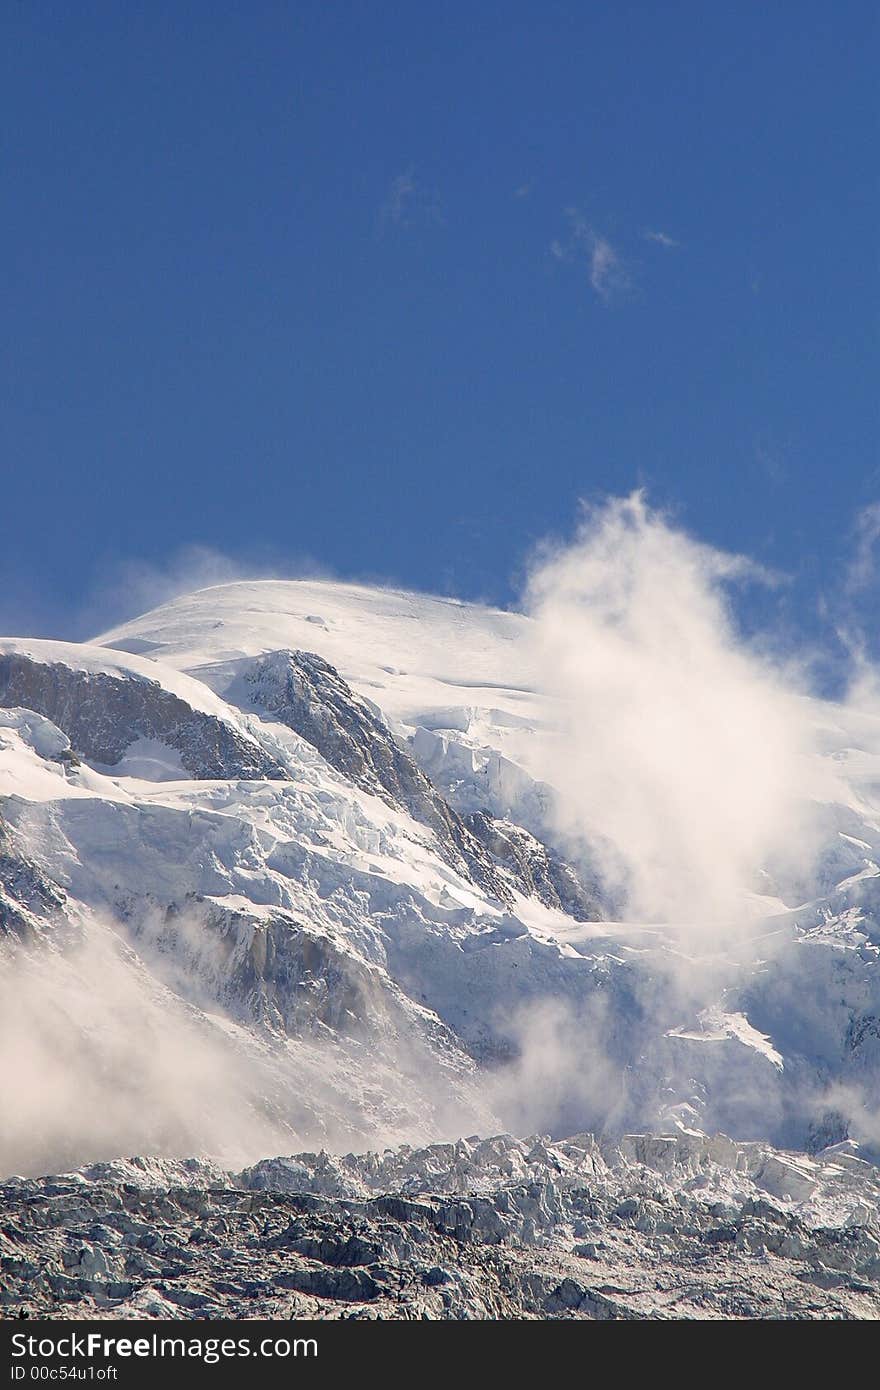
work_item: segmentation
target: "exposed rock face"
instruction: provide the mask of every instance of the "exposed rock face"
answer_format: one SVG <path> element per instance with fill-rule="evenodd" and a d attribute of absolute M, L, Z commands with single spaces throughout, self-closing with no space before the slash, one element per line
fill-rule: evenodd
<path fill-rule="evenodd" d="M 523 828 L 509 821 L 493 818 L 481 811 L 465 817 L 465 823 L 498 863 L 504 866 L 515 878 L 527 896 L 533 896 L 546 906 L 563 911 L 577 921 L 600 921 L 603 915 L 599 902 L 599 891 L 596 885 L 589 889 L 583 885 L 574 870 L 561 856 Z"/>
<path fill-rule="evenodd" d="M 42 714 L 67 735 L 75 753 L 96 764 L 116 765 L 138 739 L 156 741 L 177 752 L 184 767 L 193 778 L 285 778 L 285 769 L 254 740 L 217 717 L 195 709 L 156 682 L 133 676 L 126 677 L 78 670 L 61 663 L 41 663 L 19 653 L 0 653 L 0 707 L 20 707 Z"/>
<path fill-rule="evenodd" d="M 356 785 L 393 805 L 404 808 L 415 820 L 433 830 L 448 861 L 494 897 L 510 904 L 510 889 L 481 844 L 363 698 L 356 695 L 333 667 L 312 652 L 276 651 L 254 660 L 245 678 L 255 705 L 311 743 L 331 766 Z"/>
<path fill-rule="evenodd" d="M 131 941 L 147 949 L 165 983 L 208 1004 L 219 1004 L 231 1015 L 292 1037 L 329 1032 L 366 1041 L 387 1034 L 407 1038 L 413 1031 L 415 1007 L 402 991 L 381 971 L 314 928 L 296 921 L 290 913 L 271 912 L 259 918 L 193 897 L 166 910 L 158 924 L 153 920 L 131 925 Z M 419 1030 L 430 1032 L 433 1041 L 454 1049 L 454 1037 L 438 1020 L 426 1019 L 419 1010 Z"/>
<path fill-rule="evenodd" d="M 66 901 L 63 890 L 44 876 L 33 862 L 22 852 L 9 828 L 0 815 L 0 936 L 13 936 L 26 945 L 33 943 L 47 925 L 63 919 Z"/>
<path fill-rule="evenodd" d="M 333 1317 L 453 1319 L 547 1317 L 584 1319 L 693 1318 L 868 1318 L 880 1316 L 880 1188 L 876 1170 L 854 1158 L 845 1144 L 813 1160 L 723 1138 L 628 1136 L 618 1148 L 600 1148 L 588 1134 L 557 1143 L 506 1136 L 340 1158 L 308 1153 L 263 1162 L 235 1176 L 196 1162 L 119 1161 L 58 1178 L 8 1181 L 0 1190 L 5 1217 L 0 1239 L 0 1307 L 13 1316 L 23 1307 L 38 1317 Z"/>

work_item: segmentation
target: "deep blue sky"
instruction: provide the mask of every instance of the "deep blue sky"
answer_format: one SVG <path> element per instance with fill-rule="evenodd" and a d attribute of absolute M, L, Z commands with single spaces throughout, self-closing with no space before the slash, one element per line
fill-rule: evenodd
<path fill-rule="evenodd" d="M 748 552 L 796 577 L 785 598 L 789 620 L 810 626 L 816 600 L 842 562 L 857 511 L 878 499 L 878 8 L 874 0 L 594 3 L 225 3 L 7 3 L 2 10 L 2 485 L 1 624 L 74 634 L 94 611 L 121 564 L 165 565 L 192 542 L 282 573 L 310 560 L 344 577 L 371 575 L 462 596 L 510 602 L 528 549 L 541 534 L 571 527 L 579 500 L 641 484 L 708 542 Z"/>

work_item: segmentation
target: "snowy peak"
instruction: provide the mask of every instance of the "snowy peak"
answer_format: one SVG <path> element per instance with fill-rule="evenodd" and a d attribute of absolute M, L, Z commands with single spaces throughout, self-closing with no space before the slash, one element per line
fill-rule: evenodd
<path fill-rule="evenodd" d="M 352 688 L 378 705 L 390 722 L 417 723 L 420 714 L 447 709 L 458 719 L 462 710 L 494 707 L 504 717 L 519 721 L 540 717 L 543 706 L 535 664 L 523 635 L 530 625 L 523 615 L 405 591 L 321 581 L 256 581 L 220 585 L 183 596 L 96 638 L 97 645 L 154 658 L 175 669 L 211 680 L 210 668 L 246 656 L 255 657 L 279 649 L 315 652 L 335 668 Z"/>

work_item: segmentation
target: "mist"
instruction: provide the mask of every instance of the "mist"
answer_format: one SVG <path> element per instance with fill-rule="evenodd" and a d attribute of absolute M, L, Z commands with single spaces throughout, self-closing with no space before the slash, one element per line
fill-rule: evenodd
<path fill-rule="evenodd" d="M 0 1054 L 3 1058 L 0 1173 L 36 1174 L 135 1153 L 173 1157 L 207 1153 L 229 1164 L 289 1143 L 292 1131 L 258 1111 L 250 1097 L 258 1094 L 256 1070 L 184 1005 L 161 991 L 110 932 L 90 927 L 79 944 L 5 957 L 0 975 Z"/>
<path fill-rule="evenodd" d="M 627 1111 L 629 1077 L 620 1060 L 611 1057 L 608 1045 L 613 1023 L 608 1017 L 608 1003 L 597 993 L 574 1008 L 570 1002 L 545 997 L 517 1010 L 507 1024 L 507 1033 L 517 1049 L 511 1061 L 485 1077 L 486 1093 L 506 1129 L 517 1135 L 537 1133 L 559 1137 L 589 1130 L 601 1132 Z"/>
<path fill-rule="evenodd" d="M 586 848 L 629 919 L 680 924 L 717 942 L 724 926 L 755 914 L 754 895 L 774 890 L 760 874 L 772 863 L 781 879 L 802 880 L 819 842 L 813 799 L 830 790 L 815 757 L 815 736 L 803 674 L 791 660 L 775 659 L 740 636 L 730 606 L 731 585 L 775 582 L 748 560 L 716 551 L 694 540 L 636 493 L 589 510 L 571 543 L 544 548 L 531 572 L 526 595 L 536 659 L 560 705 L 560 731 L 543 744 L 544 778 L 557 789 L 557 833 Z"/>
<path fill-rule="evenodd" d="M 196 1156 L 232 1171 L 268 1155 L 326 1148 L 337 1153 L 499 1128 L 477 1076 L 444 1068 L 417 1035 L 389 1026 L 378 1046 L 331 1035 L 286 1037 L 219 1003 L 219 980 L 229 968 L 228 954 L 198 911 L 174 914 L 175 945 L 162 927 L 163 914 L 149 911 L 136 928 L 89 913 L 35 951 L 0 940 L 0 1175 L 34 1176 L 135 1154 L 172 1158 Z"/>

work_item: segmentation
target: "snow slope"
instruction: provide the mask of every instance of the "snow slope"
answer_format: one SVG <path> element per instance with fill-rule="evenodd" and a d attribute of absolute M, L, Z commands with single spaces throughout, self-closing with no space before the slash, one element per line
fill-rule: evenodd
<path fill-rule="evenodd" d="M 537 677 L 521 635 L 527 622 L 521 615 L 416 593 L 323 581 L 262 581 L 217 586 L 183 597 L 95 639 L 100 645 L 155 658 L 182 671 L 196 672 L 236 658 L 284 648 L 317 651 L 358 691 L 373 698 L 390 718 L 414 724 L 418 715 L 443 709 L 496 708 L 512 717 L 536 717 L 542 706 Z"/>

